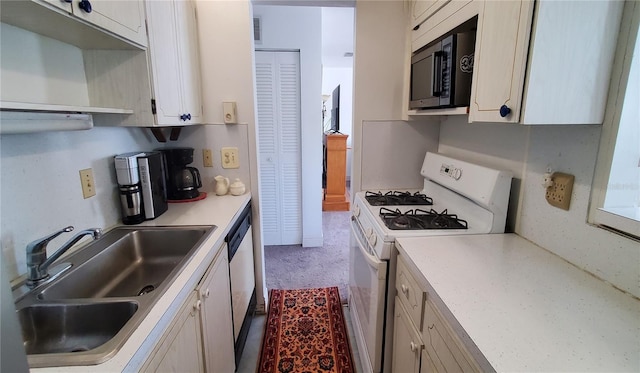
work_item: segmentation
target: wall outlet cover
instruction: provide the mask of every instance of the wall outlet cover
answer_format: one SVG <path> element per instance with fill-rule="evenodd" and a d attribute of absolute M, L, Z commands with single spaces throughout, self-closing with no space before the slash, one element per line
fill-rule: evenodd
<path fill-rule="evenodd" d="M 212 153 L 211 149 L 203 149 L 203 163 L 204 167 L 213 167 L 213 164 Z"/>
<path fill-rule="evenodd" d="M 223 107 L 224 123 L 227 124 L 234 124 L 238 122 L 237 119 L 237 107 L 236 102 L 223 102 Z"/>
<path fill-rule="evenodd" d="M 96 195 L 94 180 L 92 171 L 91 167 L 87 169 L 84 169 L 79 171 L 82 189 L 83 194 L 83 198 L 86 199 Z"/>
<path fill-rule="evenodd" d="M 553 206 L 566 210 L 569 210 L 570 203 L 575 176 L 559 172 L 554 172 L 551 176 L 553 183 L 551 186 L 547 187 L 545 197 L 548 203 Z"/>

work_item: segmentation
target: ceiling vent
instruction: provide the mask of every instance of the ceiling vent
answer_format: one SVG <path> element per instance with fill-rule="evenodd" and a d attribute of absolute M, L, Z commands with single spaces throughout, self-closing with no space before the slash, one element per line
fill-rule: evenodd
<path fill-rule="evenodd" d="M 253 20 L 253 24 L 254 42 L 257 44 L 261 44 L 262 42 L 261 17 L 254 17 Z"/>
<path fill-rule="evenodd" d="M 353 52 L 345 52 L 344 55 L 344 57 L 353 57 L 354 53 L 353 55 Z"/>

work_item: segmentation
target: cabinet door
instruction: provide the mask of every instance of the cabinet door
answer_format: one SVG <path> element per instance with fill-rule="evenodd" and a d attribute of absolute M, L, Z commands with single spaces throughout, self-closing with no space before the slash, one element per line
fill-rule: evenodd
<path fill-rule="evenodd" d="M 56 7 L 64 10 L 70 13 L 72 13 L 72 4 L 67 2 L 64 0 L 40 0 L 43 2 L 48 3 Z"/>
<path fill-rule="evenodd" d="M 534 2 L 530 0 L 515 0 L 511 1 L 483 1 L 478 20 L 477 40 L 476 44 L 470 117 L 470 122 L 510 122 L 514 123 L 519 121 L 527 57 L 533 13 Z"/>
<path fill-rule="evenodd" d="M 398 297 L 395 297 L 395 304 L 394 332 L 393 341 L 392 372 L 416 373 L 420 373 L 420 365 L 421 353 L 423 348 L 423 344 L 409 317 L 401 303 Z"/>
<path fill-rule="evenodd" d="M 220 250 L 218 257 L 214 262 L 198 288 L 202 304 L 202 310 L 201 314 L 203 331 L 205 362 L 207 372 L 226 373 L 233 373 L 235 369 L 233 325 L 229 275 L 228 254 L 226 243 Z"/>
<path fill-rule="evenodd" d="M 180 66 L 180 80 L 182 91 L 182 110 L 192 119 L 187 119 L 185 123 L 200 123 L 202 115 L 199 51 L 195 7 L 192 0 L 179 0 L 175 2 L 176 9 L 177 39 L 178 54 Z"/>
<path fill-rule="evenodd" d="M 412 27 L 414 27 L 422 22 L 437 11 L 443 6 L 451 0 L 414 0 L 412 8 Z"/>
<path fill-rule="evenodd" d="M 176 7 L 173 1 L 146 1 L 148 18 L 149 36 L 149 52 L 154 95 L 156 102 L 156 125 L 184 125 L 180 118 L 184 113 L 182 107 L 182 97 L 180 85 L 180 65 L 178 47 L 178 34 L 179 30 L 176 21 Z"/>
<path fill-rule="evenodd" d="M 143 46 L 147 46 L 147 38 L 145 26 L 145 15 L 143 0 L 89 0 L 91 11 L 89 12 L 81 8 L 83 1 L 79 0 L 73 0 L 73 14 L 78 17 L 96 25 Z"/>
<path fill-rule="evenodd" d="M 194 291 L 184 305 L 173 324 L 163 338 L 159 346 L 152 354 L 150 361 L 143 371 L 148 372 L 204 372 L 204 366 L 202 356 L 202 345 L 201 328 L 199 312 L 201 301 L 197 299 L 197 295 Z"/>
<path fill-rule="evenodd" d="M 174 1 L 148 1 L 147 6 L 149 33 L 149 52 L 151 65 L 154 95 L 156 102 L 156 125 L 163 126 L 170 126 L 183 125 L 200 122 L 202 114 L 199 59 L 195 10 L 192 0 L 176 0 Z"/>

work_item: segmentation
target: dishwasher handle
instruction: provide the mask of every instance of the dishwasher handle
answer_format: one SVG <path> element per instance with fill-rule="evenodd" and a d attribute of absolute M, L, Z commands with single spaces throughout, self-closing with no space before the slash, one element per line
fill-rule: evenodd
<path fill-rule="evenodd" d="M 228 245 L 228 252 L 229 260 L 230 262 L 238 249 L 244 237 L 247 232 L 251 227 L 251 220 L 252 216 L 251 211 L 251 205 L 249 204 L 243 211 L 240 216 L 238 220 L 229 232 L 225 240 L 227 241 Z"/>

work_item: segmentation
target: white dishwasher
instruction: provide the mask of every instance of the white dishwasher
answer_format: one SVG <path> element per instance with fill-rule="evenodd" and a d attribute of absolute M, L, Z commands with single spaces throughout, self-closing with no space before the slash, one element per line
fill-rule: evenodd
<path fill-rule="evenodd" d="M 244 347 L 256 306 L 256 300 L 254 266 L 253 241 L 251 227 L 251 204 L 249 203 L 227 235 L 226 240 L 228 244 L 230 280 L 235 348 L 235 359 L 237 368 Z"/>

